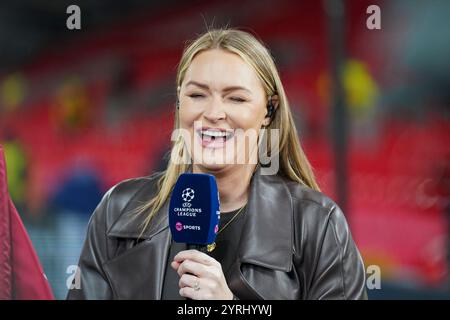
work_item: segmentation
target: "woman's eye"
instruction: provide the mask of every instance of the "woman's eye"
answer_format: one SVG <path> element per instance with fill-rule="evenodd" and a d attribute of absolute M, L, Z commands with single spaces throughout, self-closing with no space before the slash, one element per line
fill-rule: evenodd
<path fill-rule="evenodd" d="M 239 97 L 231 97 L 230 99 L 234 102 L 236 102 L 241 103 L 246 101 L 246 100 Z"/>
<path fill-rule="evenodd" d="M 201 98 L 205 96 L 202 94 L 191 94 L 188 96 L 195 99 L 196 98 Z"/>

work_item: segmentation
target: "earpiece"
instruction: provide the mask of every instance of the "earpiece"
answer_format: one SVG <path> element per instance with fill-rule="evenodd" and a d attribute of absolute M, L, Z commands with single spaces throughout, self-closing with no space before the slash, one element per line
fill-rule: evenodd
<path fill-rule="evenodd" d="M 176 109 L 178 110 L 180 107 L 180 103 L 179 99 L 180 89 L 181 89 L 179 85 L 177 88 L 176 99 Z"/>
<path fill-rule="evenodd" d="M 267 108 L 267 112 L 266 117 L 272 118 L 273 114 L 274 114 L 275 108 L 273 105 L 272 101 L 272 97 L 269 97 Z"/>

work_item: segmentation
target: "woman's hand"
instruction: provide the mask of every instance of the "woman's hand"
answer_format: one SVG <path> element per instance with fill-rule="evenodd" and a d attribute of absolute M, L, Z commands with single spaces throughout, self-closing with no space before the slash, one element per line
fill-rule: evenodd
<path fill-rule="evenodd" d="M 195 300 L 210 300 L 214 299 L 221 300 L 233 300 L 233 294 L 229 288 L 222 270 L 221 264 L 216 260 L 206 254 L 196 250 L 186 250 L 180 252 L 174 257 L 174 261 L 171 263 L 171 267 L 175 269 L 180 277 L 179 285 L 180 289 L 179 293 L 181 296 Z"/>

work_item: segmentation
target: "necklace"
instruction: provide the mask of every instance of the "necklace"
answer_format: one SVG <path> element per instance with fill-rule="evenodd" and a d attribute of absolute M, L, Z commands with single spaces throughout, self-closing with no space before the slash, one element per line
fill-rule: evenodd
<path fill-rule="evenodd" d="M 246 206 L 245 204 L 230 220 L 230 221 L 217 232 L 216 236 L 218 235 L 234 221 L 237 216 L 241 213 Z M 216 247 L 216 242 L 214 242 L 212 243 L 207 245 L 207 250 L 208 252 L 212 252 Z"/>

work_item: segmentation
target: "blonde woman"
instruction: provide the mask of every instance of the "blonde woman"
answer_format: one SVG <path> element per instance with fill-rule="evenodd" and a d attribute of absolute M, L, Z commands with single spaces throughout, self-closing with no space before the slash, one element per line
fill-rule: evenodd
<path fill-rule="evenodd" d="M 287 98 L 273 60 L 267 48 L 249 33 L 232 29 L 220 29 L 207 31 L 186 47 L 178 67 L 174 140 L 170 160 L 165 171 L 141 178 L 127 180 L 113 187 L 104 197 L 91 218 L 79 262 L 79 268 L 68 294 L 69 299 L 330 299 L 366 299 L 364 266 L 343 214 L 334 202 L 320 192 L 309 163 L 300 145 Z M 168 226 L 168 205 L 172 188 L 182 172 L 207 173 L 215 175 L 220 195 L 221 219 L 215 247 L 206 253 L 195 250 L 186 250 L 186 245 L 173 243 Z"/>

